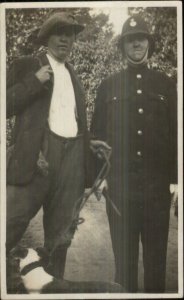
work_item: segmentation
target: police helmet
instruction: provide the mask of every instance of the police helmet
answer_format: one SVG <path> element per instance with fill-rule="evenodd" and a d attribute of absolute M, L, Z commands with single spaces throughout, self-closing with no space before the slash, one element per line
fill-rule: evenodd
<path fill-rule="evenodd" d="M 149 42 L 148 58 L 150 58 L 151 57 L 154 50 L 154 42 L 153 38 L 148 29 L 146 22 L 138 15 L 135 15 L 127 19 L 123 26 L 122 31 L 120 38 L 118 42 L 118 46 L 121 50 L 123 45 L 124 39 L 125 37 L 130 35 L 141 34 L 145 35 Z"/>

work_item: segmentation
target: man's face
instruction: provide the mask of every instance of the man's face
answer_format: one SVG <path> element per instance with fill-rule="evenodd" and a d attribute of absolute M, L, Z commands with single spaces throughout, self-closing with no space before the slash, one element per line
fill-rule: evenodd
<path fill-rule="evenodd" d="M 124 40 L 124 50 L 127 56 L 134 61 L 136 61 L 137 62 L 142 60 L 145 55 L 149 45 L 149 42 L 147 38 L 144 34 L 135 34 L 127 36 L 126 36 Z"/>
<path fill-rule="evenodd" d="M 73 43 L 75 39 L 75 34 L 73 29 L 69 27 L 63 28 L 65 27 L 61 28 L 57 31 L 55 31 L 49 36 L 47 46 L 48 44 L 48 50 L 53 57 L 57 60 L 63 62 L 65 61 L 67 57 L 70 53 Z"/>

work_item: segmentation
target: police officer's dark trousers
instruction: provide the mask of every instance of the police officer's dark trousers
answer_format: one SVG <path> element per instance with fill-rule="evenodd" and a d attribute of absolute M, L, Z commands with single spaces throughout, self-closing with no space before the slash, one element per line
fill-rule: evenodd
<path fill-rule="evenodd" d="M 44 213 L 43 218 L 45 248 L 51 253 L 51 259 L 49 265 L 48 271 L 56 277 L 63 277 L 67 251 L 76 228 L 76 221 L 74 220 L 77 216 L 81 196 L 84 191 L 84 148 L 82 135 L 72 138 L 63 138 L 50 131 L 47 131 L 46 138 L 44 142 L 47 146 L 43 150 L 48 166 L 48 170 L 39 166 L 32 181 L 28 184 L 24 186 L 15 186 L 9 185 L 7 188 L 7 233 L 6 246 L 8 251 L 14 247 L 18 243 L 26 229 L 31 219 L 35 216 L 39 209 L 43 206 Z"/>
<path fill-rule="evenodd" d="M 117 206 L 121 211 L 122 217 L 118 216 L 110 204 L 107 201 L 107 210 L 110 227 L 112 243 L 115 258 L 116 272 L 116 276 L 115 280 L 123 286 L 127 292 L 138 292 L 138 268 L 139 246 L 139 240 L 141 239 L 143 251 L 144 279 L 144 286 L 145 292 L 151 293 L 163 293 L 165 289 L 166 256 L 167 248 L 170 210 L 170 201 L 169 184 L 157 176 L 149 182 L 147 176 L 147 185 L 144 185 L 144 177 L 137 173 L 126 174 L 126 184 L 122 184 L 122 176 L 114 177 L 109 184 L 110 192 L 110 196 Z"/>

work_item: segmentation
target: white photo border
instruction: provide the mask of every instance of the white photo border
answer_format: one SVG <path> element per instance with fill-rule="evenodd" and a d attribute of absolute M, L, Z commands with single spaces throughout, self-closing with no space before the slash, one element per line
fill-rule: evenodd
<path fill-rule="evenodd" d="M 2 299 L 25 299 L 84 299 L 139 299 L 174 298 L 182 298 L 183 294 L 183 204 L 182 200 L 183 194 L 183 117 L 183 105 L 182 101 L 183 91 L 183 51 L 182 28 L 182 2 L 178 1 L 80 1 L 75 2 L 70 1 L 66 2 L 28 2 L 2 3 L 0 8 L 1 24 L 1 48 L 0 55 L 1 77 L 0 81 L 1 91 L 0 119 L 1 125 L 1 150 L 0 148 L 1 157 L 0 166 L 1 170 L 0 174 L 1 178 L 1 295 Z M 177 41 L 178 45 L 177 50 L 177 58 L 178 66 L 177 70 L 178 76 L 178 167 L 178 176 L 179 180 L 178 184 L 179 200 L 178 225 L 178 293 L 152 294 L 146 294 L 144 293 L 136 294 L 58 294 L 28 295 L 20 295 L 7 294 L 6 287 L 6 263 L 5 246 L 6 228 L 5 224 L 6 218 L 6 156 L 6 82 L 6 36 L 5 13 L 5 9 L 34 8 L 61 8 L 64 7 L 93 7 L 98 8 L 102 7 L 111 8 L 117 8 L 121 9 L 129 7 L 176 7 L 177 11 Z"/>

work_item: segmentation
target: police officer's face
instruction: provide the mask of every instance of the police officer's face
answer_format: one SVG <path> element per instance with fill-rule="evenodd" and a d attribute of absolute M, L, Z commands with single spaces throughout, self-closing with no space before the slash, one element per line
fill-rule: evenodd
<path fill-rule="evenodd" d="M 141 61 L 144 57 L 147 51 L 149 44 L 148 40 L 145 35 L 140 34 L 136 34 L 134 35 L 130 35 L 124 38 L 124 50 L 127 56 L 134 61 L 139 62 L 137 61 Z"/>
<path fill-rule="evenodd" d="M 70 53 L 73 43 L 75 39 L 75 34 L 73 29 L 69 27 L 64 28 L 64 27 L 56 31 L 51 34 L 48 39 L 48 52 L 57 60 L 63 62 L 65 61 L 67 57 Z"/>

